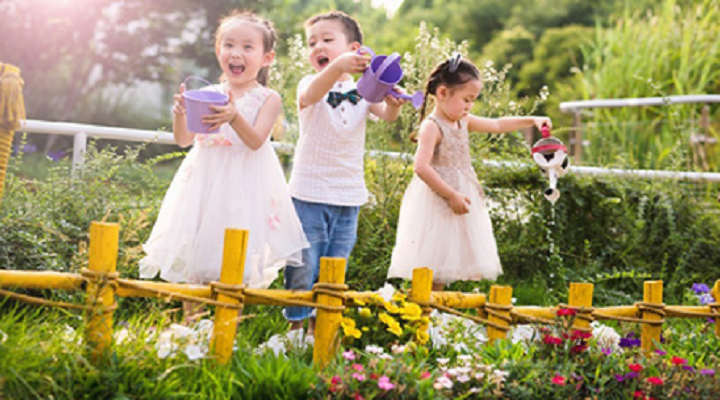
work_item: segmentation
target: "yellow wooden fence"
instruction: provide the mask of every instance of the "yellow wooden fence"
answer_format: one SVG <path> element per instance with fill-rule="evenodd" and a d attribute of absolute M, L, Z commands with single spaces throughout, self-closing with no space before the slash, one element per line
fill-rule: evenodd
<path fill-rule="evenodd" d="M 115 297 L 150 297 L 196 301 L 216 306 L 215 320 L 211 343 L 211 351 L 218 362 L 227 363 L 231 356 L 237 327 L 238 311 L 246 304 L 285 306 L 292 305 L 305 305 L 317 308 L 314 356 L 315 365 L 325 366 L 335 354 L 342 313 L 345 307 L 354 305 L 353 299 L 369 300 L 375 292 L 350 292 L 345 284 L 345 259 L 321 259 L 319 282 L 311 291 L 294 291 L 245 288 L 242 283 L 248 236 L 248 231 L 230 229 L 226 231 L 220 281 L 205 285 L 179 284 L 121 279 L 116 271 L 119 231 L 118 224 L 93 222 L 90 228 L 89 266 L 79 274 L 53 272 L 0 270 L 0 295 L 35 304 L 85 310 L 87 322 L 85 336 L 94 362 L 98 363 L 105 359 L 112 344 L 112 317 L 117 305 Z M 558 308 L 576 309 L 575 329 L 588 330 L 592 320 L 611 320 L 642 324 L 642 349 L 649 350 L 659 341 L 663 322 L 668 318 L 715 318 L 715 332 L 720 338 L 720 302 L 699 306 L 672 306 L 663 304 L 663 281 L 645 281 L 643 301 L 630 306 L 594 308 L 592 304 L 593 284 L 571 282 L 568 303 L 552 307 L 513 307 L 512 302 L 512 287 L 492 285 L 489 295 L 454 292 L 432 292 L 432 270 L 420 267 L 414 271 L 409 300 L 421 306 L 426 316 L 433 309 L 462 316 L 487 326 L 490 341 L 505 338 L 510 325 L 524 323 L 554 324 Z M 86 305 L 51 301 L 13 292 L 11 288 L 70 290 L 87 290 Z M 716 299 L 720 299 L 720 279 L 711 290 Z M 461 309 L 475 309 L 476 315 L 465 314 Z"/>

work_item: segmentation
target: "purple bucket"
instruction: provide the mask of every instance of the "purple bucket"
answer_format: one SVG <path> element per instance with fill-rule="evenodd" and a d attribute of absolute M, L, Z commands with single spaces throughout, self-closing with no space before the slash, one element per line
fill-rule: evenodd
<path fill-rule="evenodd" d="M 187 125 L 190 132 L 201 134 L 208 134 L 217 133 L 219 129 L 210 130 L 211 126 L 202 122 L 202 116 L 215 113 L 209 106 L 211 105 L 220 106 L 228 105 L 229 100 L 229 96 L 223 93 L 206 90 L 186 90 L 183 94 L 185 104 L 186 112 Z M 199 79 L 211 86 L 210 82 L 198 77 L 189 77 L 184 80 L 187 86 L 187 79 Z"/>

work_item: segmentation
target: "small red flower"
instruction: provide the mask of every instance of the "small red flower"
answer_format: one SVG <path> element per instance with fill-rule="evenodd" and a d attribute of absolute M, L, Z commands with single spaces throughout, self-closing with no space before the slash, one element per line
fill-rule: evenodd
<path fill-rule="evenodd" d="M 556 376 L 552 379 L 552 383 L 559 385 L 565 385 L 566 381 L 566 378 L 562 376 Z"/>
<path fill-rule="evenodd" d="M 679 366 L 679 365 L 683 365 L 687 363 L 687 360 L 676 356 L 673 356 L 671 360 L 672 364 Z"/>
<path fill-rule="evenodd" d="M 543 342 L 546 344 L 554 345 L 558 345 L 562 344 L 562 339 L 558 337 L 556 337 L 552 335 L 547 335 L 543 337 Z"/>
<path fill-rule="evenodd" d="M 635 363 L 636 364 L 631 364 L 629 365 L 629 369 L 634 372 L 637 373 L 641 372 L 644 368 L 642 365 Z"/>
<path fill-rule="evenodd" d="M 577 330 L 573 332 L 572 339 L 576 340 L 581 339 L 585 340 L 588 339 L 592 338 L 592 333 L 590 332 L 585 332 L 578 330 Z"/>
<path fill-rule="evenodd" d="M 636 398 L 643 398 L 644 396 L 643 392 L 639 390 L 637 391 L 635 391 L 633 397 Z"/>
<path fill-rule="evenodd" d="M 338 376 L 334 376 L 331 381 L 332 384 L 335 385 L 339 384 L 341 382 L 341 378 Z"/>
<path fill-rule="evenodd" d="M 364 400 L 364 398 L 358 393 L 360 392 L 356 392 L 354 395 L 354 400 Z"/>
<path fill-rule="evenodd" d="M 559 316 L 566 316 L 575 315 L 576 313 L 577 312 L 573 309 L 561 308 L 557 310 L 556 315 Z"/>
<path fill-rule="evenodd" d="M 371 372 L 370 377 L 373 380 L 377 380 L 379 377 L 379 375 L 375 373 L 372 373 Z"/>
<path fill-rule="evenodd" d="M 427 371 L 425 371 L 421 373 L 420 379 L 423 380 L 424 380 L 430 377 L 432 375 Z"/>
<path fill-rule="evenodd" d="M 660 378 L 658 377 L 651 377 L 647 379 L 648 382 L 654 385 L 661 385 L 665 382 Z"/>
<path fill-rule="evenodd" d="M 578 354 L 583 352 L 587 350 L 589 346 L 586 344 L 582 344 L 574 346 L 573 346 L 570 351 L 571 351 L 571 354 Z"/>

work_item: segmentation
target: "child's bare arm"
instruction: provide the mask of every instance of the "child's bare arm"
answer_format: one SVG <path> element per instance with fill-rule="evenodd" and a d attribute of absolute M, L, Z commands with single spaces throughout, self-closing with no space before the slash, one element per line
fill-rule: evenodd
<path fill-rule="evenodd" d="M 229 123 L 238 136 L 247 146 L 253 150 L 260 148 L 266 141 L 281 110 L 281 101 L 280 97 L 277 93 L 273 92 L 269 95 L 260 109 L 254 125 L 249 122 L 236 108 L 232 93 L 230 92 L 230 100 L 228 106 L 210 106 L 216 113 L 203 117 L 204 122 L 210 124 L 215 128 L 226 122 Z"/>
<path fill-rule="evenodd" d="M 174 94 L 173 119 L 173 133 L 175 142 L 182 148 L 188 147 L 194 141 L 194 134 L 188 131 L 187 125 L 186 112 L 182 95 L 185 90 L 184 84 L 181 84 L 179 94 Z"/>
<path fill-rule="evenodd" d="M 539 129 L 546 123 L 552 129 L 552 121 L 547 117 L 537 116 L 515 117 L 489 118 L 478 117 L 474 115 L 467 116 L 468 126 L 468 130 L 472 132 L 499 133 L 513 132 L 519 129 L 528 127 L 535 126 Z"/>
<path fill-rule="evenodd" d="M 345 73 L 358 73 L 362 72 L 366 69 L 370 58 L 353 52 L 347 52 L 340 56 L 331 63 L 312 80 L 312 82 L 303 89 L 299 96 L 299 108 L 302 109 L 317 103 L 328 93 L 338 79 Z"/>
<path fill-rule="evenodd" d="M 441 139 L 441 133 L 436 124 L 430 121 L 425 121 L 421 126 L 418 133 L 418 148 L 416 152 L 414 167 L 415 173 L 436 193 L 448 202 L 449 205 L 456 214 L 464 214 L 469 212 L 469 208 L 470 200 L 458 192 L 445 182 L 442 179 L 430 164 L 434 153 L 435 148 Z"/>

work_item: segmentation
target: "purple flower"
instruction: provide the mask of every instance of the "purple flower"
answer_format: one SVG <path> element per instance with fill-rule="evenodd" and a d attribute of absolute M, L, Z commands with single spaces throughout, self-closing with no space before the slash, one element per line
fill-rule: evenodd
<path fill-rule="evenodd" d="M 709 318 L 706 320 L 710 323 L 715 323 L 715 319 L 711 318 Z"/>
<path fill-rule="evenodd" d="M 65 157 L 66 155 L 64 151 L 57 151 L 53 152 L 50 152 L 46 155 L 53 161 L 57 161 Z"/>
<path fill-rule="evenodd" d="M 656 351 L 655 349 L 655 353 L 661 356 L 663 356 L 667 354 L 667 352 L 663 350 L 659 349 L 657 349 Z"/>
<path fill-rule="evenodd" d="M 608 347 L 604 348 L 602 348 L 601 351 L 604 355 L 608 356 L 612 354 L 612 348 Z"/>
<path fill-rule="evenodd" d="M 685 365 L 684 367 L 683 365 L 683 369 L 691 372 L 695 372 L 695 368 L 691 366 Z"/>
<path fill-rule="evenodd" d="M 712 303 L 715 301 L 714 297 L 710 294 L 708 293 L 704 293 L 706 294 L 700 295 L 699 294 L 698 299 L 702 305 L 706 305 L 707 304 Z"/>
<path fill-rule="evenodd" d="M 617 382 L 623 382 L 625 379 L 624 375 L 620 374 L 616 374 L 618 375 L 615 375 L 615 378 Z"/>
<path fill-rule="evenodd" d="M 700 369 L 700 374 L 710 376 L 714 376 L 715 374 L 715 370 L 713 369 L 702 369 L 701 371 Z"/>
<path fill-rule="evenodd" d="M 638 377 L 639 375 L 639 373 L 634 372 L 630 372 L 625 374 L 625 379 L 633 379 Z"/>
<path fill-rule="evenodd" d="M 623 348 L 639 347 L 641 344 L 641 340 L 637 338 L 635 338 L 635 333 L 633 332 L 629 332 L 625 337 L 620 339 L 619 346 Z"/>
<path fill-rule="evenodd" d="M 21 149 L 21 146 L 17 145 L 12 149 L 12 154 L 14 155 L 20 153 L 21 151 L 26 154 L 29 154 L 37 152 L 37 146 L 34 144 L 30 143 L 26 143 Z"/>
<path fill-rule="evenodd" d="M 692 290 L 697 294 L 708 293 L 710 290 L 708 286 L 706 284 L 702 283 L 694 283 L 692 287 Z"/>

